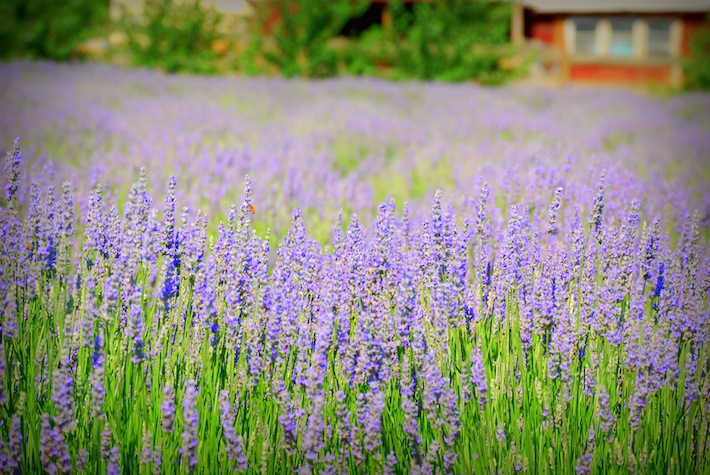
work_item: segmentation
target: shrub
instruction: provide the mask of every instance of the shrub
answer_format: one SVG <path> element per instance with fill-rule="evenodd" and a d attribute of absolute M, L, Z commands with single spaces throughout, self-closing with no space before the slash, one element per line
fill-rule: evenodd
<path fill-rule="evenodd" d="M 124 8 L 123 21 L 129 37 L 128 47 L 135 64 L 140 66 L 157 67 L 169 72 L 179 72 L 212 73 L 216 72 L 215 60 L 216 56 L 211 49 L 212 42 L 219 37 L 217 26 L 221 18 L 216 9 L 203 7 L 200 0 L 175 1 L 171 0 L 145 0 L 142 15 L 136 16 Z"/>
<path fill-rule="evenodd" d="M 259 9 L 259 16 L 251 50 L 259 50 L 266 63 L 274 67 L 285 76 L 326 77 L 343 72 L 356 75 L 383 75 L 395 79 L 410 79 L 456 81 L 473 79 L 486 83 L 501 83 L 511 74 L 499 68 L 499 60 L 507 42 L 510 11 L 509 5 L 484 1 L 446 0 L 405 5 L 401 0 L 388 2 L 393 24 L 387 26 L 373 25 L 358 36 L 350 38 L 336 49 L 332 40 L 341 33 L 348 22 L 364 14 L 368 7 L 368 1 L 336 0 L 325 5 L 316 0 L 277 0 Z"/>
<path fill-rule="evenodd" d="M 262 49 L 264 57 L 268 63 L 276 67 L 285 76 L 325 77 L 336 75 L 338 67 L 338 56 L 328 41 L 338 35 L 348 21 L 362 13 L 369 3 L 364 0 L 334 0 L 326 2 L 319 0 L 276 0 L 267 7 L 259 9 L 253 41 Z M 273 20 L 277 22 L 273 26 L 268 23 Z"/>
<path fill-rule="evenodd" d="M 691 54 L 684 64 L 686 77 L 686 88 L 693 90 L 710 90 L 710 28 L 706 27 L 700 30 L 694 35 L 690 46 L 691 50 Z M 710 14 L 708 18 L 710 22 Z"/>
<path fill-rule="evenodd" d="M 80 42 L 95 34 L 98 29 L 106 23 L 108 16 L 108 0 L 66 0 L 62 1 L 40 0 L 4 0 L 0 5 L 0 42 L 3 46 L 0 50 L 0 57 L 5 58 L 19 57 L 44 58 L 63 60 L 70 58 Z"/>
<path fill-rule="evenodd" d="M 458 81 L 477 78 L 483 82 L 500 82 L 504 76 L 498 65 L 500 46 L 507 43 L 510 9 L 508 5 L 488 2 L 475 2 L 464 0 L 446 0 L 417 3 L 410 9 L 400 0 L 390 2 L 393 19 L 393 31 L 397 48 L 394 67 L 403 75 L 425 80 Z"/>

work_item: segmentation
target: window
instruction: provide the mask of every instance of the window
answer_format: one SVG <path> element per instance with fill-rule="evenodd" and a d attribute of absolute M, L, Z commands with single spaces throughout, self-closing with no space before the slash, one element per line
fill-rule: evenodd
<path fill-rule="evenodd" d="M 596 30 L 598 19 L 592 18 L 573 18 L 572 21 L 575 27 L 574 42 L 574 51 L 578 53 L 592 54 L 592 55 L 597 53 L 596 40 Z"/>
<path fill-rule="evenodd" d="M 648 27 L 648 39 L 647 48 L 648 56 L 653 57 L 666 57 L 671 55 L 671 20 L 658 20 L 651 20 L 647 21 Z"/>
<path fill-rule="evenodd" d="M 682 26 L 678 20 L 658 17 L 636 18 L 629 16 L 596 17 L 590 16 L 574 16 L 565 20 L 564 27 L 565 49 L 570 53 L 588 57 L 633 58 L 639 59 L 646 58 L 667 58 L 676 55 L 680 45 L 681 31 Z"/>
<path fill-rule="evenodd" d="M 634 55 L 633 26 L 634 20 L 630 19 L 613 19 L 610 21 L 611 25 L 611 40 L 609 48 L 609 55 L 615 57 L 630 57 Z"/>

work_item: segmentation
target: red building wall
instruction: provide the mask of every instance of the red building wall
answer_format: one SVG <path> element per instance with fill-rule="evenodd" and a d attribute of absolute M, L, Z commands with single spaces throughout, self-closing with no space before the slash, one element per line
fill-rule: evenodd
<path fill-rule="evenodd" d="M 666 83 L 669 81 L 670 71 L 670 67 L 657 66 L 653 67 L 645 66 L 623 65 L 593 64 L 571 64 L 569 71 L 569 79 L 576 81 L 603 83 L 609 83 L 632 84 L 653 82 Z"/>
<path fill-rule="evenodd" d="M 555 41 L 554 23 L 553 19 L 546 19 L 533 22 L 531 26 L 531 37 L 540 41 L 545 44 L 554 45 Z"/>
<path fill-rule="evenodd" d="M 565 17 L 562 15 L 539 15 L 526 12 L 525 19 L 524 35 L 529 38 L 532 38 L 561 51 L 564 49 L 564 23 Z"/>

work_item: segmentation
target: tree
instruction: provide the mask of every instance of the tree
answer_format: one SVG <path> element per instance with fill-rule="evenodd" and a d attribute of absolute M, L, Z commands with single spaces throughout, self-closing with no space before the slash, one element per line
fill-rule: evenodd
<path fill-rule="evenodd" d="M 263 30 L 254 36 L 264 47 L 266 60 L 278 68 L 286 76 L 325 77 L 334 75 L 337 71 L 337 53 L 329 46 L 328 41 L 337 35 L 351 18 L 361 15 L 368 6 L 368 0 L 330 0 L 326 2 L 319 0 L 274 0 L 260 9 L 260 21 L 257 26 Z M 265 31 L 266 19 L 272 15 L 274 7 L 278 14 L 278 20 L 271 31 Z"/>
<path fill-rule="evenodd" d="M 689 58 L 684 62 L 686 78 L 685 87 L 690 90 L 710 90 L 710 27 L 706 26 L 695 33 L 691 41 L 690 47 L 691 53 Z M 708 22 L 710 22 L 710 13 L 708 16 Z"/>
<path fill-rule="evenodd" d="M 108 22 L 109 0 L 3 0 L 0 4 L 0 42 L 3 46 L 0 50 L 0 56 L 5 58 L 16 57 L 45 58 L 61 60 L 69 58 L 75 50 L 79 43 L 96 33 L 97 29 Z"/>

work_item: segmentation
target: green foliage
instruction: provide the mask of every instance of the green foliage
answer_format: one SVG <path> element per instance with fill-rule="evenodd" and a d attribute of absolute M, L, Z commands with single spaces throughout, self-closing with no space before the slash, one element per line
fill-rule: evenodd
<path fill-rule="evenodd" d="M 378 75 L 377 64 L 391 64 L 392 48 L 388 48 L 390 43 L 384 34 L 383 30 L 379 25 L 375 25 L 366 30 L 356 39 L 349 39 L 347 47 L 339 51 L 339 60 L 340 70 L 348 75 L 367 75 L 371 76 Z"/>
<path fill-rule="evenodd" d="M 70 58 L 79 43 L 95 34 L 98 29 L 107 22 L 109 0 L 3 0 L 0 5 L 0 57 L 5 58 L 19 57 L 44 58 L 62 60 Z"/>
<path fill-rule="evenodd" d="M 510 8 L 507 4 L 465 0 L 443 0 L 417 3 L 408 9 L 401 0 L 389 2 L 393 18 L 393 32 L 396 37 L 395 68 L 406 76 L 424 80 L 458 81 L 476 79 L 491 83 L 501 82 L 504 74 L 498 66 L 499 54 L 496 48 L 507 43 L 510 18 Z"/>
<path fill-rule="evenodd" d="M 183 71 L 207 74 L 216 72 L 215 62 L 216 56 L 211 49 L 212 42 L 218 38 L 217 26 L 221 18 L 214 8 L 205 8 L 200 0 L 145 0 L 142 14 L 138 17 L 125 9 L 123 13 L 123 21 L 129 36 L 128 46 L 135 64 L 140 66 L 157 67 L 169 72 Z"/>
<path fill-rule="evenodd" d="M 252 51 L 259 49 L 265 62 L 285 76 L 322 77 L 332 76 L 339 73 L 384 76 L 394 79 L 412 79 L 450 81 L 477 80 L 484 83 L 497 84 L 509 79 L 511 72 L 500 69 L 499 61 L 507 46 L 510 15 L 510 5 L 490 1 L 444 0 L 406 4 L 400 0 L 389 1 L 388 7 L 391 13 L 392 25 L 373 25 L 356 38 L 334 41 L 348 21 L 362 15 L 370 2 L 363 0 L 340 0 L 324 3 L 318 0 L 276 0 L 260 8 L 260 16 L 252 43 Z M 254 65 L 253 55 L 249 64 Z M 257 68 L 248 68 L 254 73 Z"/>
<path fill-rule="evenodd" d="M 686 88 L 692 90 L 710 90 L 710 28 L 706 27 L 696 32 L 692 39 L 690 47 L 692 52 L 689 59 L 685 61 Z M 707 19 L 710 21 L 710 14 Z"/>
<path fill-rule="evenodd" d="M 333 0 L 326 2 L 319 0 L 277 0 L 260 10 L 259 20 L 256 27 L 262 29 L 255 32 L 254 39 L 263 49 L 266 61 L 277 68 L 285 76 L 324 77 L 336 75 L 338 67 L 338 55 L 328 41 L 339 34 L 341 30 L 350 19 L 359 15 L 366 9 L 369 2 L 365 0 Z M 269 25 L 269 20 L 274 11 L 279 11 L 276 25 Z"/>

